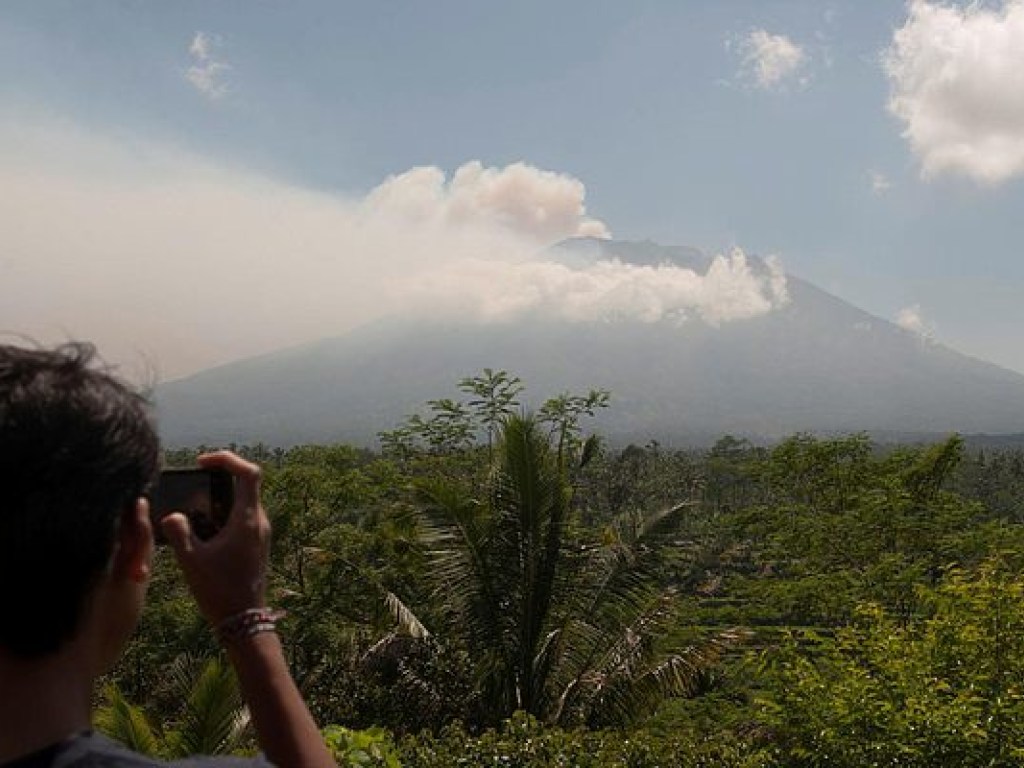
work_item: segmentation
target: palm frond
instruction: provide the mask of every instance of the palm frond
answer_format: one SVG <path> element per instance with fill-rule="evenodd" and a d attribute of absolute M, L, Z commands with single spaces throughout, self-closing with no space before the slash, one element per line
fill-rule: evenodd
<path fill-rule="evenodd" d="M 551 681 L 559 687 L 556 721 L 562 723 L 580 719 L 580 713 L 593 709 L 594 702 L 600 700 L 609 684 L 618 677 L 633 677 L 653 651 L 651 640 L 668 623 L 673 612 L 669 597 L 663 594 L 649 597 L 643 609 L 632 614 L 632 620 L 627 623 L 624 615 L 615 617 L 614 623 L 602 625 L 577 621 L 572 628 L 577 636 L 572 652 L 566 655 L 561 675 Z"/>
<path fill-rule="evenodd" d="M 160 756 L 160 740 L 142 709 L 129 703 L 117 685 L 109 682 L 103 689 L 105 704 L 96 711 L 94 721 L 96 728 L 105 735 L 138 753 L 152 757 Z"/>
<path fill-rule="evenodd" d="M 182 757 L 197 754 L 230 754 L 239 747 L 248 727 L 248 716 L 243 704 L 234 674 L 230 667 L 214 657 L 206 660 L 183 657 L 173 665 L 171 673 L 179 685 L 190 683 L 186 690 L 182 717 L 177 729 L 177 738 L 172 746 L 173 756 Z"/>
<path fill-rule="evenodd" d="M 465 489 L 449 481 L 436 480 L 420 484 L 417 489 L 421 541 L 427 548 L 429 567 L 428 577 L 451 625 L 458 626 L 470 652 L 479 657 L 487 650 L 502 647 L 507 635 L 504 620 L 510 596 L 508 584 L 511 556 L 486 508 L 466 493 Z"/>
<path fill-rule="evenodd" d="M 601 450 L 601 439 L 596 435 L 591 435 L 584 441 L 579 462 L 579 468 L 582 469 L 589 465 L 592 460 L 597 457 Z"/>
<path fill-rule="evenodd" d="M 399 672 L 397 690 L 399 694 L 414 700 L 431 714 L 439 712 L 442 708 L 444 703 L 443 693 L 433 684 L 415 671 L 411 666 L 403 662 L 399 662 L 398 668 Z"/>
<path fill-rule="evenodd" d="M 651 513 L 628 513 L 620 517 L 615 523 L 616 527 L 625 543 L 634 548 L 647 544 L 671 534 L 678 530 L 679 520 L 683 512 L 693 507 L 696 502 L 684 501 L 661 509 Z"/>
<path fill-rule="evenodd" d="M 631 661 L 630 668 L 623 667 L 602 678 L 602 685 L 593 698 L 586 716 L 589 726 L 598 727 L 614 724 L 618 726 L 635 724 L 650 716 L 661 702 L 668 698 L 690 696 L 697 691 L 711 669 L 720 662 L 723 655 L 746 637 L 745 633 L 733 629 L 716 634 L 699 645 L 694 645 L 663 657 L 638 653 Z"/>
<path fill-rule="evenodd" d="M 397 622 L 399 631 L 416 639 L 423 639 L 429 637 L 430 633 L 411 609 L 406 606 L 394 593 L 386 590 L 385 603 Z"/>
<path fill-rule="evenodd" d="M 500 467 L 496 477 L 493 503 L 493 512 L 498 525 L 508 530 L 508 537 L 518 550 L 518 559 L 512 570 L 516 579 L 509 585 L 515 594 L 516 649 L 518 656 L 513 662 L 519 671 L 518 694 L 520 706 L 530 710 L 541 693 L 543 677 L 537 675 L 536 657 L 550 616 L 550 610 L 555 594 L 557 568 L 565 535 L 564 527 L 569 507 L 569 493 L 564 476 L 546 438 L 533 419 L 527 416 L 513 416 L 505 420 L 499 446 Z"/>

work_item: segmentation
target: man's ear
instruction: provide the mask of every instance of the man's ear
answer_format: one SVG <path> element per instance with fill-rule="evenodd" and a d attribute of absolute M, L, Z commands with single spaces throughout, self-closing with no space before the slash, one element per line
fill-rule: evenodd
<path fill-rule="evenodd" d="M 154 544 L 152 525 L 150 519 L 148 499 L 139 497 L 134 504 L 125 510 L 122 515 L 115 544 L 112 573 L 115 577 L 127 579 L 137 583 L 144 583 L 149 580 Z"/>

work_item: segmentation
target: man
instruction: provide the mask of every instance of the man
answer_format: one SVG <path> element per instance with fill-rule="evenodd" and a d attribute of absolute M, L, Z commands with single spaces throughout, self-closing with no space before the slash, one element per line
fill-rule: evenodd
<path fill-rule="evenodd" d="M 150 573 L 154 542 L 146 494 L 158 470 L 159 445 L 144 399 L 95 363 L 92 346 L 74 343 L 52 351 L 0 345 L 0 768 L 35 768 L 45 766 L 151 766 L 160 764 L 133 753 L 90 731 L 94 681 L 115 663 L 137 623 Z M 270 525 L 259 500 L 260 469 L 227 451 L 201 456 L 200 465 L 225 469 L 235 477 L 235 501 L 225 528 L 207 542 L 196 538 L 184 514 L 171 514 L 160 523 L 202 614 L 216 631 L 235 670 L 266 759 L 281 767 L 336 766 L 288 671 L 266 598 Z M 267 765 L 264 759 L 197 758 L 190 765 Z"/>

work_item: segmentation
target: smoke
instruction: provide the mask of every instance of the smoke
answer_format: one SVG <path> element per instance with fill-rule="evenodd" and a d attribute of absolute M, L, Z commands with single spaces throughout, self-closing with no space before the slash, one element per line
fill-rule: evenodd
<path fill-rule="evenodd" d="M 554 261 L 534 260 L 519 264 L 471 259 L 453 264 L 424 278 L 409 291 L 415 307 L 443 307 L 450 313 L 472 317 L 483 322 L 511 322 L 525 317 L 580 322 L 631 320 L 650 323 L 664 321 L 680 324 L 694 317 L 712 325 L 754 317 L 784 305 L 788 300 L 784 273 L 776 259 L 769 259 L 767 271 L 754 270 L 742 250 L 736 249 L 730 255 L 714 257 L 706 274 L 673 265 L 637 266 L 611 258 L 577 269 Z"/>
<path fill-rule="evenodd" d="M 529 312 L 570 320 L 624 317 L 681 321 L 692 316 L 716 324 L 767 312 L 785 300 L 785 279 L 780 270 L 755 270 L 741 253 L 717 258 L 706 276 L 675 267 L 638 267 L 611 261 L 574 269 L 553 261 L 549 245 L 574 235 L 608 236 L 606 225 L 586 215 L 584 185 L 576 179 L 520 163 L 497 169 L 471 161 L 448 177 L 438 168 L 419 168 L 391 177 L 359 200 L 299 188 L 249 172 L 224 168 L 174 149 L 124 139 L 114 142 L 67 126 L 37 122 L 0 126 L 0 222 L 6 237 L 0 257 L 0 332 L 28 335 L 46 343 L 72 338 L 93 340 L 113 362 L 153 361 L 162 380 L 235 359 L 343 333 L 364 322 L 397 312 L 460 312 L 483 321 L 511 321 Z"/>
<path fill-rule="evenodd" d="M 934 339 L 934 331 L 926 321 L 919 304 L 915 304 L 910 306 L 900 309 L 896 317 L 896 324 L 905 330 L 925 340 L 930 341 Z"/>
<path fill-rule="evenodd" d="M 570 236 L 610 237 L 610 233 L 602 222 L 587 218 L 583 202 L 585 191 L 583 184 L 572 177 L 538 169 L 523 163 L 515 163 L 503 169 L 486 168 L 478 161 L 471 161 L 458 169 L 448 182 L 440 168 L 422 167 L 391 177 L 370 193 L 364 207 L 372 212 L 405 218 L 409 224 L 446 228 L 472 227 L 479 228 L 499 227 L 519 236 L 547 243 Z"/>

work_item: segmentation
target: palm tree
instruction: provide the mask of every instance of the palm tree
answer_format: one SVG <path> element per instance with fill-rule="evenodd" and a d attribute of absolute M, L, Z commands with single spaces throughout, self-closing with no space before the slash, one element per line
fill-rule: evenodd
<path fill-rule="evenodd" d="M 212 755 L 236 753 L 245 746 L 249 735 L 249 715 L 243 703 L 232 669 L 218 658 L 201 658 L 183 654 L 170 665 L 165 676 L 167 698 L 178 703 L 177 711 L 172 713 L 168 725 L 161 729 L 153 725 L 142 708 L 128 702 L 116 684 L 110 683 L 104 689 L 105 704 L 97 710 L 95 720 L 97 729 L 134 750 L 146 755 L 169 759 L 182 758 L 197 754 Z"/>
<path fill-rule="evenodd" d="M 569 478 L 577 453 L 568 462 L 564 437 L 551 433 L 530 415 L 511 415 L 502 421 L 484 494 L 475 497 L 449 478 L 424 481 L 419 487 L 419 512 L 423 541 L 429 553 L 429 574 L 442 607 L 443 635 L 459 638 L 473 662 L 481 708 L 481 724 L 493 724 L 520 710 L 552 723 L 628 724 L 648 714 L 664 697 L 691 694 L 705 671 L 737 637 L 726 632 L 695 648 L 664 647 L 664 635 L 679 619 L 673 592 L 658 587 L 655 569 L 659 555 L 656 539 L 676 529 L 685 503 L 652 515 L 620 521 L 594 537 L 578 527 Z M 593 444 L 582 444 L 578 454 L 585 461 L 593 454 Z"/>

